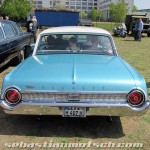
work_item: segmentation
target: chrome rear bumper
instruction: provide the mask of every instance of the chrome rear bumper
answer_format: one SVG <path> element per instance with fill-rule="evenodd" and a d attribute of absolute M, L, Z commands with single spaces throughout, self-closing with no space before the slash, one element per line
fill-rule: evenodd
<path fill-rule="evenodd" d="M 16 106 L 17 107 L 12 107 L 8 105 L 2 100 L 0 100 L 0 106 L 4 108 L 3 111 L 8 114 L 12 114 L 31 115 L 62 115 L 62 108 L 65 107 L 86 107 L 86 116 L 99 116 L 103 115 L 120 116 L 139 116 L 144 115 L 147 111 L 150 104 L 150 101 L 145 102 L 145 104 L 141 107 L 132 107 L 128 104 L 120 104 L 98 103 L 75 103 L 35 103 L 23 102 Z"/>

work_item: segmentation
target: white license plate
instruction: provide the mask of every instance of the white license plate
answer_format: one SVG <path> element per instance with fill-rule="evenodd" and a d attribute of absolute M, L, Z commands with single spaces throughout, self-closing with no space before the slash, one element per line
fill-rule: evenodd
<path fill-rule="evenodd" d="M 62 116 L 65 117 L 86 117 L 86 108 L 80 107 L 82 108 L 78 107 L 63 107 L 63 111 L 62 114 L 63 112 Z"/>

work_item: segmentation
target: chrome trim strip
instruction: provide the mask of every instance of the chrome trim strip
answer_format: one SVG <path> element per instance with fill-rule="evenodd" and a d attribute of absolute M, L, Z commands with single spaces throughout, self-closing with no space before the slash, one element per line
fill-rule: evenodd
<path fill-rule="evenodd" d="M 106 91 L 64 91 L 50 90 L 29 90 L 31 91 L 24 90 L 19 91 L 22 93 L 57 93 L 62 94 L 73 93 L 88 94 L 88 93 L 91 94 L 127 94 L 130 92 L 126 91 L 108 91 L 110 92 Z"/>
<path fill-rule="evenodd" d="M 127 94 L 131 92 L 131 91 L 135 89 L 136 91 L 136 88 L 134 88 L 129 91 L 65 91 L 51 90 L 29 90 L 31 91 L 25 90 L 21 90 L 18 86 L 12 85 L 7 87 L 4 89 L 4 91 L 8 89 L 9 88 L 14 88 L 18 89 L 21 93 L 36 93 L 34 92 L 39 93 L 46 93 L 44 92 L 51 93 L 60 93 L 61 94 L 72 93 L 77 94 L 75 93 L 85 94 L 89 93 L 90 94 Z M 143 92 L 144 94 L 143 90 L 139 89 Z"/>
<path fill-rule="evenodd" d="M 12 59 L 9 59 L 0 64 L 0 67 L 2 67 L 10 61 Z"/>
<path fill-rule="evenodd" d="M 5 33 L 3 24 L 5 23 L 1 22 L 0 25 L 1 28 L 4 36 L 4 41 L 6 38 L 6 34 Z"/>
<path fill-rule="evenodd" d="M 73 69 L 72 69 L 72 84 L 75 84 L 76 83 L 76 65 L 75 65 L 75 62 L 73 63 Z M 74 58 L 75 59 L 75 58 Z M 74 61 L 75 61 L 75 60 Z"/>

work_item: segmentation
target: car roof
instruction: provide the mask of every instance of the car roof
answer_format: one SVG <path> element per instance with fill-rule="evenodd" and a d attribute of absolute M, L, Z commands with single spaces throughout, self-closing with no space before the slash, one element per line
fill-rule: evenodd
<path fill-rule="evenodd" d="M 93 33 L 94 34 L 105 34 L 109 35 L 111 34 L 107 31 L 103 29 L 94 27 L 77 26 L 76 26 L 66 26 L 62 27 L 53 27 L 45 30 L 40 33 L 40 35 L 50 33 L 57 33 L 55 34 L 64 33 L 78 33 L 78 34 L 82 33 L 82 34 L 84 33 L 89 34 Z"/>
<path fill-rule="evenodd" d="M 132 16 L 132 18 L 146 18 L 147 19 L 149 17 L 143 16 Z"/>
<path fill-rule="evenodd" d="M 0 22 L 13 22 L 13 21 L 0 19 Z"/>

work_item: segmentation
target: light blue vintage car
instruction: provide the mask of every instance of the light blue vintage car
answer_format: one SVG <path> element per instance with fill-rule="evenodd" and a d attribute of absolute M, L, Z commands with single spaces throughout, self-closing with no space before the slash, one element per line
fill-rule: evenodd
<path fill-rule="evenodd" d="M 5 76 L 3 83 L 0 103 L 5 113 L 11 114 L 54 115 L 61 115 L 64 117 L 83 117 L 95 115 L 122 116 L 131 116 L 142 115 L 146 113 L 149 103 L 146 84 L 144 78 L 122 58 L 118 54 L 113 40 L 110 33 L 102 29 L 91 27 L 56 27 L 42 31 L 39 36 L 34 48 L 33 54 L 8 74 Z"/>

